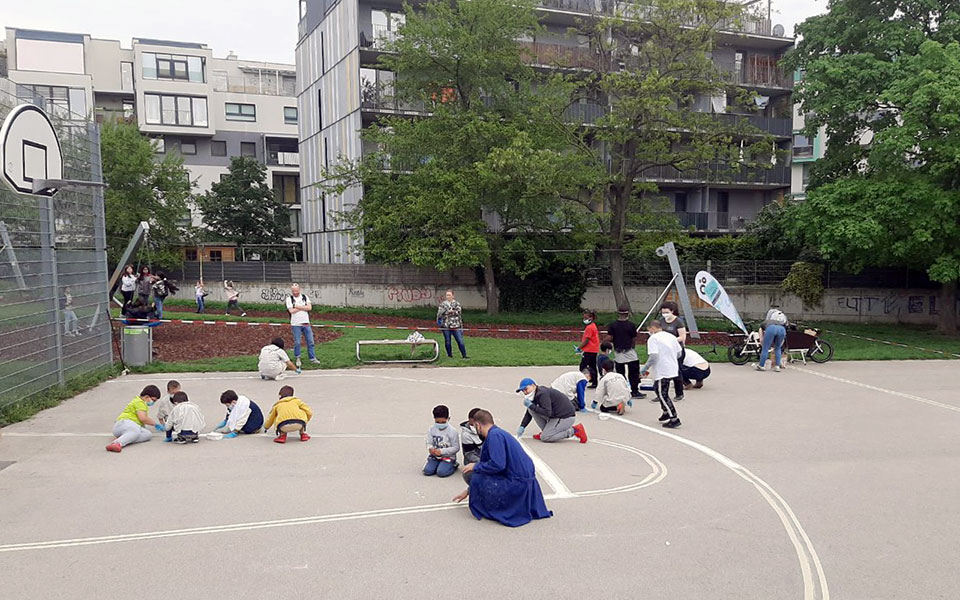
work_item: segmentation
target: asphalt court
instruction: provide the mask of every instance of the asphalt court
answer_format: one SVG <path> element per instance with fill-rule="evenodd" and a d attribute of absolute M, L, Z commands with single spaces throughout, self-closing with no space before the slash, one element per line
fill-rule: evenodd
<path fill-rule="evenodd" d="M 524 375 L 546 384 L 568 368 L 383 368 L 309 372 L 278 384 L 244 374 L 192 374 L 122 377 L 0 432 L 0 483 L 0 588 L 44 597 L 94 598 L 120 586 L 143 598 L 168 597 L 167 580 L 199 597 L 260 598 L 285 588 L 291 597 L 412 598 L 434 593 L 498 595 L 513 598 L 573 597 L 640 598 L 954 598 L 960 578 L 949 566 L 960 562 L 960 520 L 956 516 L 960 369 L 951 360 L 814 364 L 773 373 L 720 364 L 701 390 L 691 390 L 677 407 L 684 426 L 673 432 L 658 427 L 659 405 L 641 400 L 621 418 L 581 417 L 592 441 L 545 444 L 532 440 L 533 423 L 522 440 L 533 456 L 552 517 L 515 530 L 473 519 L 466 508 L 449 502 L 464 486 L 459 474 L 443 480 L 420 475 L 433 405 L 447 404 L 457 425 L 473 406 L 488 408 L 505 431 L 515 431 L 524 412 L 515 385 Z M 208 428 L 222 418 L 219 392 L 233 388 L 268 409 L 282 384 L 290 384 L 315 411 L 310 442 L 279 445 L 262 435 L 183 446 L 161 443 L 159 437 L 115 455 L 104 451 L 115 414 L 148 382 L 161 386 L 172 377 L 204 411 Z"/>

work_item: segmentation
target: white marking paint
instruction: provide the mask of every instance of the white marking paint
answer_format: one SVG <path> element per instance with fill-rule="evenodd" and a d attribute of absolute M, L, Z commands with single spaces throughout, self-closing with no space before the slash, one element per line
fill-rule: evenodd
<path fill-rule="evenodd" d="M 823 378 L 871 390 L 927 404 L 933 406 L 957 412 L 960 412 L 960 406 L 951 405 L 924 398 L 859 382 L 822 373 L 801 367 L 791 367 L 791 369 Z"/>
<path fill-rule="evenodd" d="M 0 545 L 0 553 L 99 545 L 126 542 L 265 529 L 404 515 L 450 510 L 469 506 L 462 503 L 444 503 L 431 505 L 342 513 L 337 514 L 219 525 L 214 526 L 80 538 Z M 623 449 L 644 458 L 654 471 L 639 483 L 602 490 L 590 490 L 583 492 L 572 492 L 560 483 L 567 492 L 544 495 L 545 500 L 555 500 L 605 495 L 632 491 L 658 483 L 666 476 L 666 468 L 659 459 L 630 446 L 603 440 L 593 440 L 597 443 Z"/>
<path fill-rule="evenodd" d="M 522 439 L 518 440 L 525 452 L 531 459 L 534 464 L 536 472 L 540 475 L 553 490 L 557 497 L 564 498 L 575 497 L 575 495 L 560 478 L 553 469 L 534 452 L 528 446 Z"/>

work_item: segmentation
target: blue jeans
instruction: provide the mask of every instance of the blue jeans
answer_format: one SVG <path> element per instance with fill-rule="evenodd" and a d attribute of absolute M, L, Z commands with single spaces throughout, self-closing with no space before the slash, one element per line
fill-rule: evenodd
<path fill-rule="evenodd" d="M 781 366 L 782 350 L 782 346 L 785 339 L 786 331 L 784 325 L 771 325 L 764 330 L 762 349 L 758 363 L 762 366 L 766 363 L 771 346 L 773 344 L 775 361 L 775 366 Z"/>
<path fill-rule="evenodd" d="M 453 461 L 443 461 L 433 456 L 429 456 L 423 470 L 424 475 L 429 476 L 436 475 L 442 478 L 448 477 L 456 471 L 457 467 L 457 463 Z"/>
<path fill-rule="evenodd" d="M 462 329 L 452 329 L 444 328 L 442 331 L 444 338 L 445 349 L 448 357 L 452 357 L 452 351 L 451 336 L 456 339 L 461 354 L 465 359 L 467 356 L 463 339 L 463 333 Z"/>
<path fill-rule="evenodd" d="M 197 309 L 197 313 L 203 313 L 205 310 L 205 301 L 203 296 L 197 296 L 196 299 Z"/>
<path fill-rule="evenodd" d="M 294 354 L 295 358 L 299 358 L 301 353 L 301 336 L 305 337 L 307 346 L 308 355 L 310 359 L 316 358 L 315 352 L 313 332 L 311 327 L 308 323 L 307 325 L 296 325 L 292 326 L 292 330 L 294 339 Z"/>
<path fill-rule="evenodd" d="M 158 319 L 163 319 L 163 306 L 164 298 L 155 297 L 156 315 Z"/>

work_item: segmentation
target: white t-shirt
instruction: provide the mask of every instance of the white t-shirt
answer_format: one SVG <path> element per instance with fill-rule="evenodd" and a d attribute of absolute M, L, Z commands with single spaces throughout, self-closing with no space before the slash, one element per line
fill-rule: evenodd
<path fill-rule="evenodd" d="M 586 377 L 579 371 L 572 371 L 561 375 L 550 384 L 550 387 L 562 393 L 570 399 L 573 400 L 577 398 L 577 386 L 580 381 L 585 381 Z"/>
<path fill-rule="evenodd" d="M 650 335 L 647 344 L 648 355 L 656 354 L 657 356 L 654 368 L 655 376 L 657 380 L 674 378 L 679 375 L 679 368 L 678 359 L 682 350 L 676 336 L 664 331 L 659 331 Z"/>
<path fill-rule="evenodd" d="M 687 350 L 686 348 L 683 364 L 684 367 L 694 367 L 699 364 L 708 363 L 704 358 L 695 351 L 688 348 Z"/>
<path fill-rule="evenodd" d="M 137 278 L 136 275 L 130 275 L 124 274 L 121 278 L 121 291 L 128 292 L 133 292 L 136 288 L 136 282 Z"/>
<path fill-rule="evenodd" d="M 275 378 L 285 371 L 289 358 L 285 351 L 273 344 L 262 347 L 259 357 L 258 368 L 259 373 L 268 377 Z"/>
<path fill-rule="evenodd" d="M 300 295 L 295 298 L 292 295 L 287 297 L 286 304 L 288 311 L 295 306 L 304 307 L 310 302 L 307 296 L 301 293 Z M 305 325 L 309 324 L 309 313 L 304 311 L 298 311 L 291 314 L 291 326 Z"/>

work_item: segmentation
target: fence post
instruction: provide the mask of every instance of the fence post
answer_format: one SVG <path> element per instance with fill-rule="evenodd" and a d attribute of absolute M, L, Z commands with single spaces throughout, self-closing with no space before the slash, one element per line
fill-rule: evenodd
<path fill-rule="evenodd" d="M 58 268 L 56 250 L 56 243 L 55 222 L 53 208 L 53 197 L 40 196 L 38 201 L 44 204 L 43 216 L 41 220 L 42 231 L 44 236 L 43 243 L 43 252 L 50 265 L 53 291 L 55 340 L 58 383 L 64 384 L 63 352 L 62 317 L 60 306 L 60 294 L 58 278 Z"/>
<path fill-rule="evenodd" d="M 262 271 L 262 282 L 266 282 L 266 271 L 265 267 L 266 263 L 265 261 L 261 261 Z"/>
<path fill-rule="evenodd" d="M 712 273 L 712 261 L 711 259 L 707 259 L 706 264 L 706 271 Z"/>

